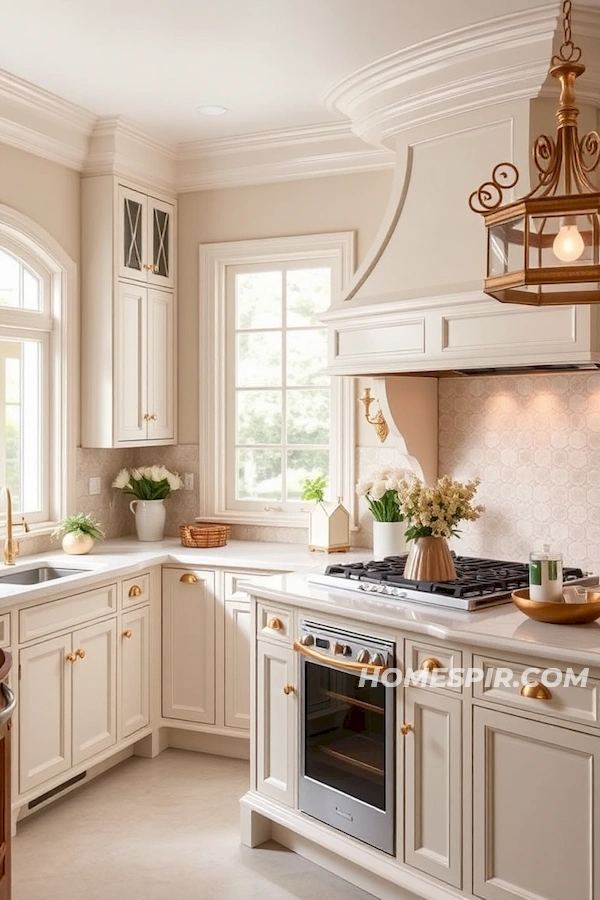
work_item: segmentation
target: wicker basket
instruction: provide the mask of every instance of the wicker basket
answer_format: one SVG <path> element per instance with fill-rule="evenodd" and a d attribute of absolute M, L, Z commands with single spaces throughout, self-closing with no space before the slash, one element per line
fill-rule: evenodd
<path fill-rule="evenodd" d="M 195 548 L 211 548 L 224 546 L 227 542 L 230 530 L 230 525 L 212 524 L 196 524 L 192 525 L 180 525 L 180 533 L 181 543 L 184 547 Z"/>

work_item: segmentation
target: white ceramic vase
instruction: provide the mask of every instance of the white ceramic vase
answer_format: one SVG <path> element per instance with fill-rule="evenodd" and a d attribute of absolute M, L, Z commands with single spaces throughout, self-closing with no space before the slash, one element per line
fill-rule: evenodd
<path fill-rule="evenodd" d="M 386 557 L 402 555 L 407 553 L 407 543 L 405 537 L 405 533 L 407 526 L 406 522 L 382 522 L 375 520 L 373 522 L 373 560 L 380 560 Z"/>
<path fill-rule="evenodd" d="M 164 500 L 139 500 L 137 499 L 130 502 L 130 508 L 135 517 L 135 521 L 137 536 L 139 541 L 158 541 L 163 539 L 166 516 L 166 509 L 164 505 Z"/>
<path fill-rule="evenodd" d="M 64 533 L 62 540 L 62 548 L 66 553 L 76 555 L 85 554 L 91 551 L 95 542 L 93 538 L 88 534 L 73 532 Z"/>

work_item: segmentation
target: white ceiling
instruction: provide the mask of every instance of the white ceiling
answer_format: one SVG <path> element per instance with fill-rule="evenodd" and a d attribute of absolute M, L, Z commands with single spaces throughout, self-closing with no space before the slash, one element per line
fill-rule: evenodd
<path fill-rule="evenodd" d="M 81 106 L 98 116 L 123 116 L 156 135 L 175 142 L 197 141 L 340 121 L 323 106 L 322 97 L 338 81 L 363 66 L 415 43 L 497 16 L 542 6 L 559 8 L 559 1 L 519 0 L 408 0 L 25 0 L 0 0 L 0 66 L 6 71 Z M 205 103 L 228 106 L 230 113 L 217 119 L 200 116 L 194 110 Z M 600 0 L 584 0 L 586 5 L 599 6 Z"/>

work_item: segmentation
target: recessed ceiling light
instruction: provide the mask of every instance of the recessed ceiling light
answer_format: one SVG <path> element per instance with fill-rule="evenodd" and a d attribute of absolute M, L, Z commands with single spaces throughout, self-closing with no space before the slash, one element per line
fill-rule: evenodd
<path fill-rule="evenodd" d="M 196 110 L 199 114 L 209 116 L 220 116 L 225 114 L 229 111 L 226 107 L 218 105 L 202 105 L 204 106 L 199 106 Z"/>

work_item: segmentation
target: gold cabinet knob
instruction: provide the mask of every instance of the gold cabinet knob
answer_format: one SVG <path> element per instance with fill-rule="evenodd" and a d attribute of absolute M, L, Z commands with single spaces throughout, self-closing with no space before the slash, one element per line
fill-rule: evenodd
<path fill-rule="evenodd" d="M 552 699 L 552 695 L 549 689 L 542 684 L 535 682 L 529 682 L 522 685 L 520 689 L 520 694 L 522 697 L 539 700 L 548 700 Z"/>
<path fill-rule="evenodd" d="M 133 585 L 130 589 L 128 593 L 129 598 L 130 597 L 137 597 L 141 596 L 143 592 L 141 587 L 137 585 Z"/>
<path fill-rule="evenodd" d="M 154 413 L 153 413 L 148 416 L 149 421 L 157 421 L 158 416 Z"/>
<path fill-rule="evenodd" d="M 66 654 L 66 658 L 65 656 L 66 661 L 72 662 L 76 661 L 77 657 L 75 653 L 71 652 Z"/>
<path fill-rule="evenodd" d="M 413 728 L 412 724 L 405 723 L 400 726 L 400 730 L 401 734 L 405 736 L 412 732 Z"/>
<path fill-rule="evenodd" d="M 149 271 L 153 271 L 153 264 L 144 264 L 143 266 L 144 270 Z"/>
<path fill-rule="evenodd" d="M 432 658 L 427 658 L 421 663 L 420 669 L 425 671 L 432 672 L 443 667 L 440 661 L 435 658 L 431 657 Z"/>
<path fill-rule="evenodd" d="M 273 618 L 268 621 L 268 626 L 271 630 L 278 631 L 283 630 L 283 624 L 279 618 Z"/>
<path fill-rule="evenodd" d="M 86 651 L 84 649 L 78 648 L 75 652 L 76 657 L 82 659 L 84 659 L 86 655 Z"/>
<path fill-rule="evenodd" d="M 287 696 L 294 693 L 296 689 L 293 685 L 287 684 L 283 686 L 283 693 Z"/>
<path fill-rule="evenodd" d="M 197 583 L 197 577 L 192 573 L 184 573 L 180 578 L 180 582 L 186 584 L 193 584 Z"/>
<path fill-rule="evenodd" d="M 123 637 L 127 639 L 130 639 L 132 636 L 132 630 L 130 629 L 128 629 L 123 632 Z"/>

